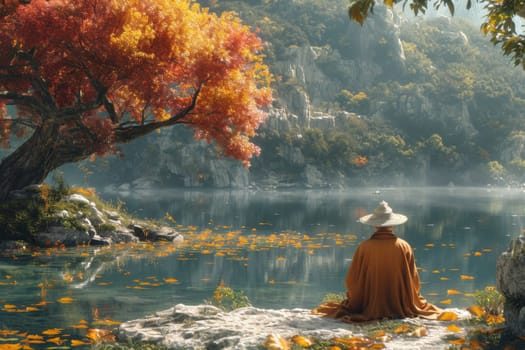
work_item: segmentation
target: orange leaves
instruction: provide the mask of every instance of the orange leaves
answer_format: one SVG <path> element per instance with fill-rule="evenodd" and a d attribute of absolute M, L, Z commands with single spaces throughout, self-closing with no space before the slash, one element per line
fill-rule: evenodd
<path fill-rule="evenodd" d="M 307 348 L 313 345 L 314 343 L 311 339 L 298 335 L 296 335 L 291 338 L 291 340 L 292 342 L 301 346 L 305 348 Z"/>
<path fill-rule="evenodd" d="M 459 332 L 463 331 L 463 329 L 454 324 L 452 324 L 447 326 L 447 330 L 451 332 Z"/>
<path fill-rule="evenodd" d="M 48 329 L 42 332 L 43 335 L 56 335 L 61 334 L 63 330 L 58 328 L 53 328 L 55 329 Z"/>
<path fill-rule="evenodd" d="M 442 312 L 438 317 L 438 320 L 443 321 L 453 321 L 458 319 L 458 315 L 456 313 L 448 311 L 444 311 L 446 312 Z"/>
<path fill-rule="evenodd" d="M 164 278 L 164 282 L 170 284 L 177 284 L 180 282 L 177 279 L 173 278 Z"/>
<path fill-rule="evenodd" d="M 90 6 L 90 2 L 67 0 L 50 3 L 42 0 L 34 0 L 0 23 L 0 53 L 26 47 L 35 49 L 39 63 L 38 78 L 47 82 L 46 90 L 62 109 L 76 108 L 82 112 L 69 114 L 77 116 L 73 123 L 55 119 L 65 142 L 85 143 L 85 147 L 95 147 L 95 153 L 104 154 L 113 149 L 111 144 L 129 141 L 156 129 L 184 122 L 194 128 L 196 138 L 215 141 L 221 155 L 230 156 L 249 164 L 249 159 L 260 151 L 250 140 L 267 115 L 264 110 L 272 101 L 271 83 L 273 79 L 268 66 L 263 63 L 263 44 L 256 34 L 231 11 L 217 15 L 189 0 L 171 1 L 156 0 L 98 1 L 96 6 Z M 28 83 L 19 79 L 11 82 L 0 81 L 2 86 L 10 86 L 10 93 L 21 95 L 33 93 Z M 99 139 L 96 145 L 85 133 L 78 131 L 78 125 L 84 126 Z M 23 74 L 23 65 L 14 62 L 11 67 L 14 73 Z M 39 115 L 28 115 L 27 124 L 38 123 Z M 0 118 L 4 115 L 4 105 L 0 105 Z M 10 131 L 1 129 L 0 135 L 6 136 Z M 6 57 L 4 65 L 10 65 Z M 105 103 L 101 106 L 101 97 Z"/>
<path fill-rule="evenodd" d="M 472 280 L 476 278 L 474 276 L 466 275 L 460 275 L 461 280 Z"/>
<path fill-rule="evenodd" d="M 290 347 L 285 339 L 278 335 L 273 335 L 273 334 L 268 336 L 266 341 L 263 344 L 264 347 L 269 350 L 286 350 L 290 349 Z"/>
<path fill-rule="evenodd" d="M 448 291 L 447 289 L 447 295 L 456 295 L 463 294 L 463 293 L 457 290 L 453 289 L 449 289 Z"/>
<path fill-rule="evenodd" d="M 72 303 L 77 300 L 76 299 L 69 297 L 65 297 L 61 298 L 57 300 L 59 303 L 66 304 Z"/>
<path fill-rule="evenodd" d="M 475 316 L 477 317 L 481 317 L 484 316 L 485 312 L 482 307 L 481 307 L 477 305 L 474 305 L 467 308 L 467 310 Z"/>
<path fill-rule="evenodd" d="M 106 329 L 89 329 L 85 337 L 96 343 L 104 341 L 105 342 L 115 342 L 115 337 L 112 333 L 112 332 Z"/>

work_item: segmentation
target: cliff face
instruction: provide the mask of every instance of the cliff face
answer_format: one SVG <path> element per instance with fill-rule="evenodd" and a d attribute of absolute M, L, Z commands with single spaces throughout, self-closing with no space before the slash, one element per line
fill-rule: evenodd
<path fill-rule="evenodd" d="M 435 133 L 441 135 L 454 145 L 473 144 L 480 135 L 473 115 L 492 114 L 491 110 L 476 104 L 473 99 L 447 95 L 448 81 L 430 81 L 424 84 L 410 84 L 421 78 L 402 46 L 403 31 L 419 31 L 419 23 L 407 20 L 401 15 L 383 6 L 376 6 L 374 13 L 362 27 L 348 20 L 333 41 L 327 40 L 320 45 L 302 44 L 286 46 L 272 57 L 270 64 L 274 76 L 279 78 L 275 88 L 273 107 L 269 110 L 267 120 L 261 129 L 262 133 L 287 134 L 299 139 L 307 129 L 338 130 L 347 121 L 354 118 L 370 121 L 379 121 L 391 129 L 397 129 L 414 143 Z M 293 166 L 293 171 L 284 174 L 273 164 L 264 162 L 268 157 L 254 160 L 255 167 L 246 170 L 240 163 L 230 159 L 218 158 L 211 145 L 193 142 L 189 131 L 176 127 L 124 147 L 125 159 L 111 161 L 110 168 L 111 179 L 101 178 L 102 182 L 111 182 L 118 186 L 123 183 L 139 187 L 148 184 L 167 186 L 231 188 L 262 187 L 341 187 L 353 184 L 367 184 L 368 176 L 363 176 L 358 180 L 349 178 L 344 172 L 332 169 L 328 171 L 318 164 L 309 160 L 302 149 L 292 143 L 279 145 L 274 149 L 262 149 L 263 153 L 276 153 L 280 163 Z M 466 34 L 452 26 L 448 18 L 433 19 L 435 27 L 432 35 L 439 47 L 452 47 L 451 51 L 475 50 Z M 363 90 L 371 94 L 366 110 L 346 108 L 336 101 L 342 90 L 355 94 Z M 415 174 L 424 185 L 434 170 L 432 156 L 418 156 L 411 175 Z M 516 149 L 525 149 L 522 138 L 513 137 L 512 142 L 493 146 L 499 153 L 510 159 L 516 156 Z M 401 170 L 385 175 L 399 184 L 407 183 L 406 176 Z M 451 82 L 469 86 L 472 77 L 450 77 Z M 436 69 L 431 60 L 423 58 L 422 62 L 429 62 L 423 68 L 430 78 Z M 395 95 L 388 91 L 388 86 L 398 86 Z M 369 171 L 370 175 L 375 171 L 385 171 L 378 165 Z M 468 171 L 462 178 L 467 183 L 471 180 Z M 466 159 L 458 159 L 455 164 L 463 165 Z"/>

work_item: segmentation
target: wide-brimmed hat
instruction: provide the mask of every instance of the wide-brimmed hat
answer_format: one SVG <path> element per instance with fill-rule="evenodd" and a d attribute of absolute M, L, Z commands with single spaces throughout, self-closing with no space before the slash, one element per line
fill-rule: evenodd
<path fill-rule="evenodd" d="M 362 217 L 357 220 L 363 224 L 370 225 L 380 227 L 400 225 L 406 222 L 407 218 L 405 215 L 399 214 L 393 212 L 392 208 L 390 208 L 387 202 L 381 201 L 376 209 L 375 209 L 373 214 L 369 214 Z"/>

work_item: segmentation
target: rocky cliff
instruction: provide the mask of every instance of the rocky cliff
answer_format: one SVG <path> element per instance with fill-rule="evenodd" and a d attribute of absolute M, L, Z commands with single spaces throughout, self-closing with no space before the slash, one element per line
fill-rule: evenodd
<path fill-rule="evenodd" d="M 345 18 L 337 29 L 336 35 L 326 36 L 315 45 L 304 41 L 286 45 L 272 53 L 269 63 L 276 80 L 273 106 L 268 112 L 268 119 L 261 129 L 262 133 L 273 133 L 282 137 L 300 138 L 303 131 L 313 128 L 324 130 L 342 130 L 342 125 L 352 118 L 361 118 L 366 123 L 376 123 L 394 135 L 399 135 L 413 145 L 434 134 L 443 135 L 443 141 L 458 153 L 448 162 L 436 163 L 433 154 L 420 154 L 411 161 L 409 167 L 416 170 L 406 173 L 407 164 L 392 170 L 385 165 L 386 151 L 368 156 L 380 163 L 369 167 L 366 172 L 352 173 L 348 169 L 326 168 L 305 156 L 303 148 L 291 143 L 281 143 L 273 149 L 262 148 L 263 156 L 255 160 L 252 169 L 246 169 L 236 161 L 217 157 L 212 145 L 194 142 L 189 132 L 177 126 L 124 147 L 125 158 L 111 160 L 106 167 L 99 166 L 94 180 L 126 187 L 143 187 L 148 185 L 233 188 L 260 187 L 339 187 L 377 181 L 379 172 L 400 184 L 407 183 L 407 176 L 417 176 L 420 184 L 431 184 L 432 179 L 443 177 L 443 182 L 456 181 L 472 184 L 479 171 L 479 167 L 467 168 L 472 163 L 486 160 L 463 152 L 474 152 L 488 154 L 487 158 L 505 158 L 509 162 L 521 156 L 521 152 L 516 152 L 516 141 L 522 149 L 523 143 L 517 137 L 502 143 L 508 132 L 498 124 L 495 128 L 488 120 L 510 115 L 514 118 L 515 111 L 499 107 L 512 105 L 509 91 L 500 104 L 492 103 L 474 87 L 475 72 L 465 72 L 462 53 L 476 54 L 480 50 L 464 32 L 448 18 L 441 17 L 425 20 L 408 20 L 400 13 L 383 6 L 378 6 L 362 27 Z M 342 92 L 361 93 L 367 98 L 366 108 L 342 104 L 338 99 Z M 423 30 L 431 33 L 432 43 L 418 42 L 417 34 L 427 22 L 432 22 L 430 32 L 427 23 Z M 495 129 L 501 140 L 492 139 L 482 145 L 474 145 L 486 140 Z M 435 75 L 436 70 L 446 70 L 448 66 L 456 70 Z M 430 57 L 428 53 L 433 50 L 445 56 Z M 451 177 L 451 170 L 462 172 L 461 176 Z M 268 162 L 268 158 L 279 159 L 279 164 Z M 369 152 L 361 146 L 360 150 L 365 154 Z M 490 92 L 498 87 L 487 86 Z M 273 151 L 274 157 L 264 157 Z M 408 56 L 405 47 L 411 51 Z"/>

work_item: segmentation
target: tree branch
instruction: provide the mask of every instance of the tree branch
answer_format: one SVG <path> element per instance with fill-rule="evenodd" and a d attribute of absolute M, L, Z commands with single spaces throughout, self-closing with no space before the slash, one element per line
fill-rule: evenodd
<path fill-rule="evenodd" d="M 138 125 L 134 124 L 130 126 L 123 124 L 114 129 L 115 138 L 115 142 L 120 143 L 124 143 L 148 134 L 153 131 L 161 128 L 177 124 L 188 123 L 187 122 L 180 121 L 191 112 L 195 107 L 203 84 L 200 84 L 192 96 L 192 100 L 190 104 L 167 120 L 159 121 L 154 121 Z"/>

